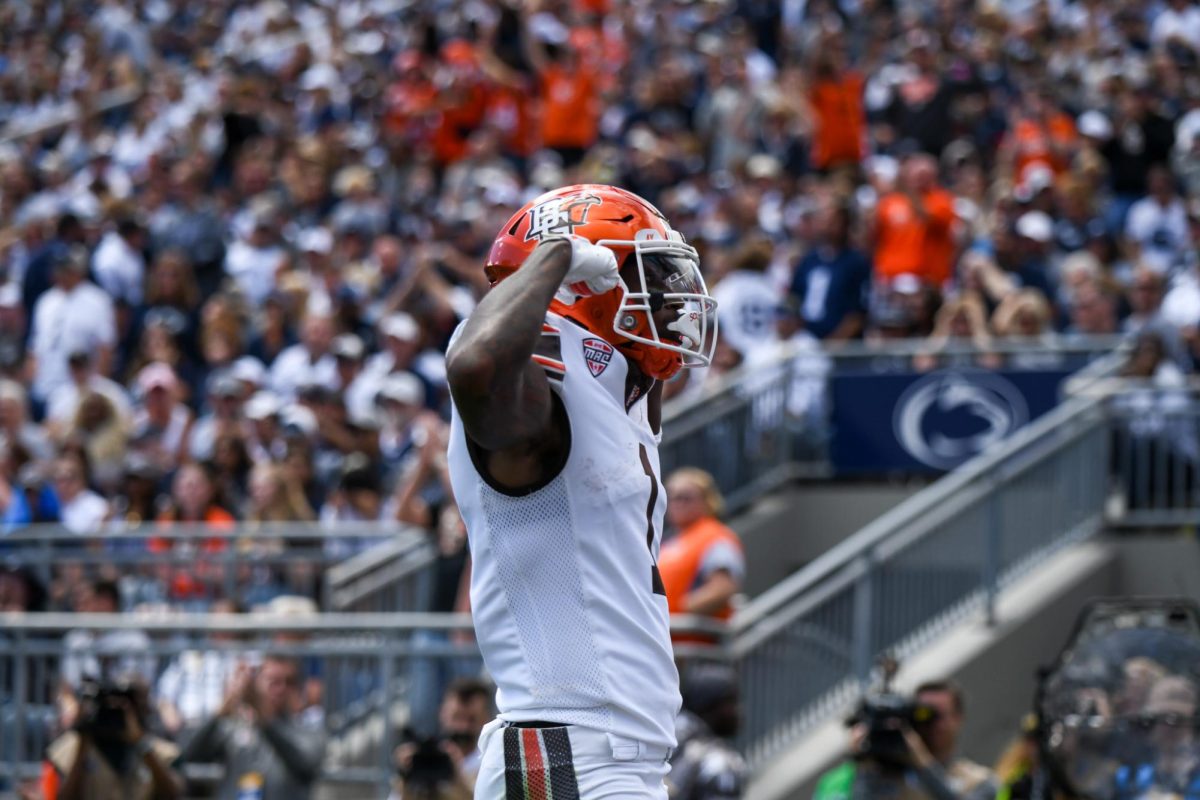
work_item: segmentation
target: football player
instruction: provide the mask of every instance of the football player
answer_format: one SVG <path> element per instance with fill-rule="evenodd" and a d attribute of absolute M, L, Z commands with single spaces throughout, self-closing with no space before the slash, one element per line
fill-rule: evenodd
<path fill-rule="evenodd" d="M 716 342 L 716 307 L 701 278 L 697 253 L 652 205 L 628 191 L 604 185 L 577 185 L 550 192 L 530 202 L 505 224 L 491 249 L 485 270 L 493 287 L 455 334 L 446 359 L 454 410 L 448 459 L 454 492 L 466 523 L 473 561 L 471 597 L 477 639 L 497 689 L 499 716 L 481 736 L 482 762 L 474 797 L 487 799 L 667 798 L 663 782 L 681 698 L 670 642 L 667 602 L 656 564 L 665 507 L 658 455 L 662 384 L 684 367 L 708 365 Z"/>

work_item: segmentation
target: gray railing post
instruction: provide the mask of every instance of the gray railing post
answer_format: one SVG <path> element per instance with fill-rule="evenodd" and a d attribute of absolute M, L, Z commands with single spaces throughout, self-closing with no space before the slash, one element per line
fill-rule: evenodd
<path fill-rule="evenodd" d="M 395 734 L 392 714 L 393 696 L 393 686 L 397 653 L 396 641 L 398 634 L 392 633 L 384 647 L 380 649 L 380 678 L 382 701 L 383 728 L 380 759 L 381 775 L 380 784 L 381 796 L 386 796 L 391 792 L 390 778 L 393 771 L 392 751 L 395 746 Z"/>
<path fill-rule="evenodd" d="M 1002 480 L 995 479 L 988 500 L 987 524 L 984 533 L 981 575 L 985 598 L 985 624 L 990 627 L 996 625 L 996 602 L 999 586 L 1000 566 L 1003 530 L 1003 500 L 1004 484 Z"/>
<path fill-rule="evenodd" d="M 13 694 L 15 718 L 14 733 L 14 746 L 11 751 L 14 755 L 13 771 L 31 755 L 25 752 L 26 742 L 26 719 L 28 715 L 28 703 L 30 696 L 28 676 L 28 666 L 27 637 L 24 632 L 18 632 L 15 637 L 14 655 L 16 664 L 13 673 Z"/>
<path fill-rule="evenodd" d="M 874 612 L 874 601 L 876 573 L 876 556 L 873 548 L 861 554 L 855 562 L 862 572 L 855 581 L 854 591 L 852 646 L 852 665 L 854 677 L 865 687 L 869 679 L 874 659 L 873 645 L 875 617 Z"/>

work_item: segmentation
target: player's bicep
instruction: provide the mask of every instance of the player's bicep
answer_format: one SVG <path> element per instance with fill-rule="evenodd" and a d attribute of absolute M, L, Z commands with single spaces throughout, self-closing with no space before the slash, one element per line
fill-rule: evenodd
<path fill-rule="evenodd" d="M 461 366 L 463 358 L 470 358 L 470 354 L 454 353 L 451 357 L 459 359 L 457 368 L 448 369 L 448 379 L 452 395 L 467 435 L 484 450 L 496 451 L 525 446 L 535 446 L 549 434 L 552 418 L 552 404 L 550 382 L 544 367 L 532 359 L 520 369 L 507 374 L 500 374 L 483 364 L 467 369 Z"/>

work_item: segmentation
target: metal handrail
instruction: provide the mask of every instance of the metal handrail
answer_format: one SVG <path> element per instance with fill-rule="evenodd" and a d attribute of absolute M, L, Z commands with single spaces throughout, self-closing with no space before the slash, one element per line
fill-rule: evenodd
<path fill-rule="evenodd" d="M 832 574 L 851 565 L 865 552 L 877 547 L 898 533 L 924 520 L 948 501 L 981 480 L 994 481 L 996 477 L 992 471 L 1021 452 L 1048 437 L 1061 438 L 1063 425 L 1077 426 L 1080 416 L 1101 407 L 1102 399 L 1094 397 L 1082 397 L 1070 400 L 1018 431 L 994 449 L 979 455 L 870 523 L 794 574 L 772 587 L 738 611 L 732 622 L 736 633 L 740 634 L 794 599 L 809 591 Z"/>

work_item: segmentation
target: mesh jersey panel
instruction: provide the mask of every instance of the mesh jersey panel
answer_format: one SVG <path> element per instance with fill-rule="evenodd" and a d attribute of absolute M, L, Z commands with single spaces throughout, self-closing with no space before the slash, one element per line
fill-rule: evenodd
<path fill-rule="evenodd" d="M 538 493 L 517 499 L 506 497 L 485 486 L 481 490 L 481 504 L 489 520 L 497 571 L 504 587 L 510 615 L 514 619 L 525 661 L 534 677 L 534 695 L 541 704 L 554 709 L 572 708 L 573 719 L 563 721 L 604 730 L 610 726 L 609 710 L 602 706 L 610 701 L 588 617 L 575 549 L 570 508 L 564 476 L 560 475 Z M 581 698 L 593 698 L 595 707 L 579 707 Z M 530 586 L 545 587 L 536 595 L 529 590 Z"/>

